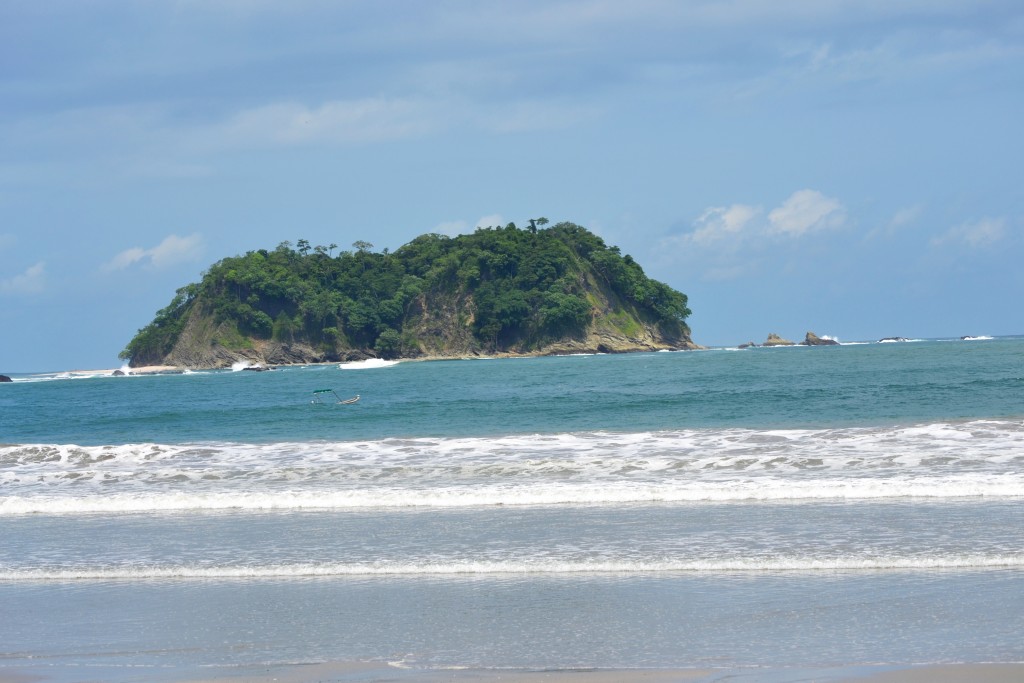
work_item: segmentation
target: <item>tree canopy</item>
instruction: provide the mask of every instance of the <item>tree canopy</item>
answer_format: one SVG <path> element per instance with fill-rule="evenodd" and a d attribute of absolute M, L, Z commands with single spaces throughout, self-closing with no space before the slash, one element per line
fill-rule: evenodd
<path fill-rule="evenodd" d="M 594 290 L 599 290 L 653 324 L 669 332 L 685 332 L 689 312 L 686 295 L 647 277 L 638 263 L 581 226 L 565 222 L 544 229 L 548 219 L 537 218 L 524 230 L 513 225 L 479 228 L 473 234 L 450 237 L 438 234 L 423 234 L 392 253 L 371 251 L 374 245 L 359 239 L 351 250 L 332 255 L 337 245 L 313 246 L 305 239 L 282 243 L 272 250 L 261 249 L 218 261 L 205 272 L 201 282 L 180 288 L 171 303 L 131 340 L 120 356 L 129 359 L 159 359 L 167 354 L 182 331 L 187 317 L 195 308 L 237 332 L 237 340 L 268 339 L 308 342 L 330 354 L 344 348 L 369 349 L 386 358 L 410 354 L 417 344 L 414 322 L 438 299 L 458 302 L 463 320 L 483 350 L 533 349 L 554 339 L 583 335 L 594 314 Z"/>

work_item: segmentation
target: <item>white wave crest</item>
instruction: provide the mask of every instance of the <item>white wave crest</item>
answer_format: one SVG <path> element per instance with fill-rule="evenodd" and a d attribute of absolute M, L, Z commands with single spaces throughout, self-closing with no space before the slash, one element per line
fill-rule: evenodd
<path fill-rule="evenodd" d="M 41 444 L 0 445 L 0 515 L 40 512 L 104 512 L 189 509 L 265 509 L 522 505 L 578 505 L 632 503 L 691 503 L 729 501 L 875 500 L 887 498 L 1024 498 L 1024 423 L 1008 420 L 967 421 L 902 427 L 801 430 L 688 430 L 626 434 L 598 432 L 482 438 L 393 439 L 353 442 L 285 442 L 261 444 L 220 443 L 89 446 Z"/>
<path fill-rule="evenodd" d="M 502 506 L 560 506 L 638 504 L 686 504 L 744 502 L 782 502 L 793 503 L 827 501 L 888 500 L 916 498 L 952 500 L 976 498 L 993 499 L 1024 498 L 1024 476 L 1011 474 L 976 477 L 956 477 L 915 480 L 847 479 L 798 482 L 772 478 L 650 485 L 625 483 L 613 484 L 556 484 L 477 486 L 417 489 L 403 488 L 356 488 L 351 490 L 221 491 L 202 493 L 182 490 L 82 496 L 7 496 L 0 498 L 0 515 L 159 512 L 236 510 L 253 511 L 400 508 L 456 508 Z"/>
<path fill-rule="evenodd" d="M 365 360 L 343 363 L 339 364 L 339 368 L 347 370 L 360 369 L 370 369 L 388 367 L 396 365 L 401 361 L 395 360 L 388 360 L 373 358 Z"/>
<path fill-rule="evenodd" d="M 1024 554 L 995 555 L 967 554 L 963 555 L 871 557 L 846 556 L 829 558 L 798 557 L 702 560 L 668 559 L 648 561 L 620 560 L 538 560 L 417 562 L 337 563 L 252 566 L 136 566 L 6 569 L 0 569 L 0 581 L 60 581 L 178 579 L 220 580 L 293 579 L 324 577 L 363 577 L 599 573 L 610 574 L 807 572 L 980 570 L 1024 568 Z"/>

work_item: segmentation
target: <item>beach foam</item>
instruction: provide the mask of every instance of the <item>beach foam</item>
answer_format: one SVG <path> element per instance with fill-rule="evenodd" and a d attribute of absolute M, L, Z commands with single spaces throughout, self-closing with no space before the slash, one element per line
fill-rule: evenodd
<path fill-rule="evenodd" d="M 339 364 L 339 368 L 347 370 L 362 369 L 371 369 L 395 366 L 401 361 L 395 360 L 388 360 L 373 358 L 367 360 L 348 362 Z"/>

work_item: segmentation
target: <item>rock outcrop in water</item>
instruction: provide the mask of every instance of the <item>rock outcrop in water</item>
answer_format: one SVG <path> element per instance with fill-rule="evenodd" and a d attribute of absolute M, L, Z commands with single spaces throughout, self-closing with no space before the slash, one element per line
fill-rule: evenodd
<path fill-rule="evenodd" d="M 802 345 L 811 346 L 839 345 L 839 343 L 835 340 L 827 338 L 819 338 L 814 332 L 808 331 L 803 342 L 801 342 Z"/>
<path fill-rule="evenodd" d="M 689 338 L 687 296 L 647 277 L 638 263 L 580 226 L 565 222 L 543 230 L 546 219 L 536 219 L 525 231 L 511 224 L 452 238 L 435 234 L 421 236 L 392 253 L 374 253 L 367 242 L 355 242 L 353 251 L 331 256 L 335 247 L 312 247 L 305 241 L 220 260 L 205 273 L 201 282 L 182 287 L 170 304 L 131 340 L 121 355 L 131 366 L 168 365 L 193 368 L 226 367 L 242 361 L 266 366 L 386 358 L 437 358 L 494 355 L 529 355 L 701 348 Z"/>
<path fill-rule="evenodd" d="M 13 382 L 13 380 L 8 376 L 4 375 L 0 375 L 0 383 L 9 382 Z"/>
<path fill-rule="evenodd" d="M 775 346 L 791 346 L 796 344 L 789 340 L 787 340 L 774 333 L 769 333 L 767 339 L 762 346 L 770 347 Z"/>

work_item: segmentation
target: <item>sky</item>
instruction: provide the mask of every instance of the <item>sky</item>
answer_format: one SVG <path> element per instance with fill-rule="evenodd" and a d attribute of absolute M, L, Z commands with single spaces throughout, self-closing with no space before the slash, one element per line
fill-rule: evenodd
<path fill-rule="evenodd" d="M 175 294 L 220 259 L 298 239 L 346 248 L 359 239 L 393 251 L 424 232 L 457 234 L 537 217 L 580 224 L 635 258 L 647 274 L 689 295 L 693 340 L 712 347 L 764 341 L 771 332 L 799 342 L 808 330 L 844 341 L 1024 333 L 1024 171 L 1024 3 L 1014 0 L 416 0 L 0 0 L 0 373 L 120 367 L 119 351 Z"/>

